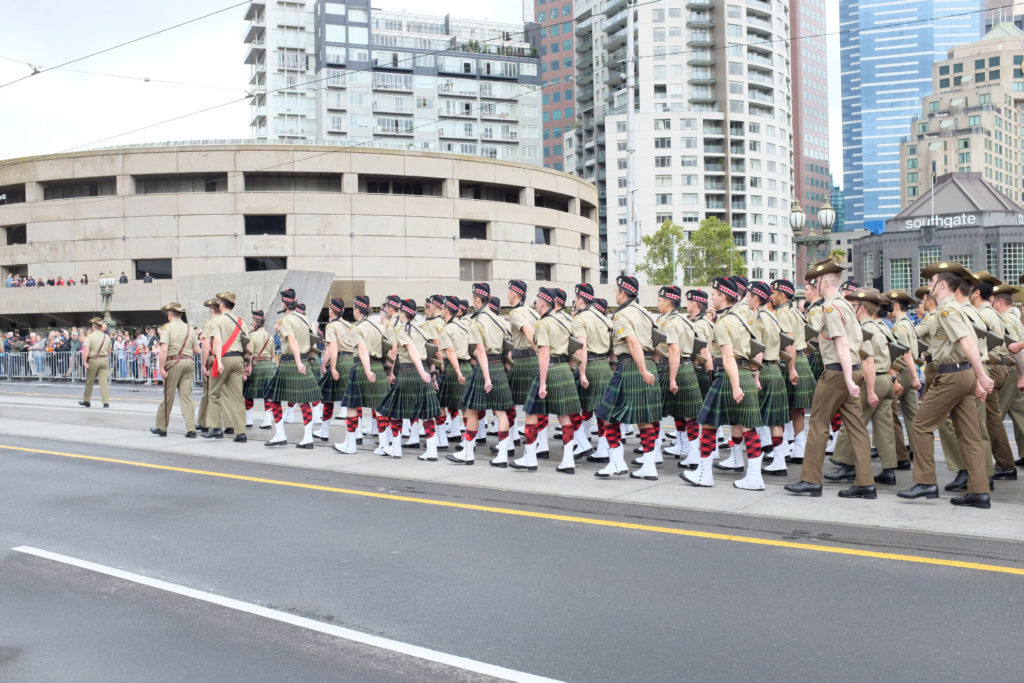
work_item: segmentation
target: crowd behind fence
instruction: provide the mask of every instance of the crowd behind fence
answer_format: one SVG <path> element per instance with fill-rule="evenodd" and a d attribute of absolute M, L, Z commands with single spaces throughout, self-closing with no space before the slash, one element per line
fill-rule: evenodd
<path fill-rule="evenodd" d="M 86 372 L 81 354 L 69 351 L 51 351 L 29 350 L 17 352 L 0 352 L 0 380 L 13 380 L 47 382 L 63 382 L 84 381 Z M 110 354 L 108 364 L 109 381 L 127 384 L 161 384 L 158 354 L 154 352 L 120 353 L 115 351 Z M 194 383 L 197 387 L 202 385 L 201 362 L 197 355 L 194 360 L 196 369 Z"/>

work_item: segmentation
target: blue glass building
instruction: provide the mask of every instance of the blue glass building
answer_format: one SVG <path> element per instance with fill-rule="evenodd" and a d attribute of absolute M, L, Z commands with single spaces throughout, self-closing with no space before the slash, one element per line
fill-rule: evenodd
<path fill-rule="evenodd" d="M 920 112 L 921 98 L 931 92 L 931 68 L 934 61 L 945 57 L 948 49 L 958 44 L 975 41 L 983 35 L 986 0 L 840 0 L 842 117 L 846 230 L 867 229 L 874 233 L 883 233 L 885 221 L 900 212 L 900 138 L 905 135 L 912 117 Z"/>

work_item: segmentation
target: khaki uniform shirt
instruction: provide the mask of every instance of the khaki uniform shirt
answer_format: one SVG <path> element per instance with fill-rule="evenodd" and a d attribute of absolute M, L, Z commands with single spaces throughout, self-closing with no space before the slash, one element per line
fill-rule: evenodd
<path fill-rule="evenodd" d="M 244 321 L 239 318 L 232 312 L 223 312 L 211 321 L 211 331 L 213 335 L 220 337 L 222 345 L 222 355 L 231 352 L 240 352 L 244 351 L 241 338 L 242 334 L 247 332 L 247 327 Z M 235 335 L 235 331 L 238 326 L 235 322 L 240 323 L 241 330 Z M 229 347 L 228 340 L 234 333 L 235 337 Z"/>
<path fill-rule="evenodd" d="M 443 317 L 439 315 L 425 319 L 423 323 L 419 326 L 421 330 L 431 341 L 440 339 L 441 330 L 445 327 L 445 323 Z"/>
<path fill-rule="evenodd" d="M 413 363 L 412 358 L 408 348 L 409 345 L 413 346 L 416 350 L 421 361 L 425 365 L 429 360 L 426 356 L 426 344 L 428 340 L 426 336 L 419 326 L 414 323 L 408 323 L 410 324 L 401 326 L 396 330 L 398 343 L 397 356 L 397 362 L 402 363 Z"/>
<path fill-rule="evenodd" d="M 649 313 L 633 300 L 628 304 L 618 309 L 613 317 L 614 332 L 613 347 L 613 353 L 617 356 L 629 356 L 629 347 L 626 339 L 631 336 L 637 339 L 644 352 L 653 352 L 652 336 L 653 320 Z"/>
<path fill-rule="evenodd" d="M 304 317 L 293 311 L 286 314 L 280 321 L 280 335 L 282 342 L 282 354 L 291 354 L 290 345 L 288 341 L 288 336 L 293 336 L 296 340 L 300 355 L 305 355 L 310 350 L 310 328 L 306 323 Z"/>
<path fill-rule="evenodd" d="M 663 357 L 669 358 L 669 345 L 678 344 L 681 356 L 689 358 L 692 354 L 695 332 L 690 322 L 680 312 L 675 311 L 659 316 L 657 322 L 658 326 L 667 337 L 667 341 L 656 348 Z"/>
<path fill-rule="evenodd" d="M 697 337 L 710 344 L 713 338 L 713 324 L 703 315 L 700 317 L 692 321 L 693 322 Z"/>
<path fill-rule="evenodd" d="M 765 345 L 765 350 L 763 353 L 763 358 L 764 362 L 776 362 L 780 359 L 781 343 L 780 335 L 783 330 L 780 322 L 775 313 L 762 306 L 757 313 L 757 318 L 763 331 L 759 341 Z"/>
<path fill-rule="evenodd" d="M 376 360 L 382 360 L 381 354 L 384 339 L 389 338 L 387 330 L 378 322 L 371 321 L 369 317 L 365 317 L 352 326 L 351 331 L 353 346 L 358 347 L 358 343 L 362 342 L 366 347 L 370 358 Z"/>
<path fill-rule="evenodd" d="M 962 309 L 956 301 L 954 296 L 950 295 L 939 304 L 936 310 L 932 312 L 930 324 L 931 328 L 929 336 L 930 350 L 934 364 L 948 364 L 966 362 L 967 358 L 959 342 L 961 338 L 969 335 L 974 338 L 976 335 Z"/>
<path fill-rule="evenodd" d="M 90 359 L 96 357 L 107 357 L 111 351 L 112 345 L 110 338 L 106 333 L 98 330 L 94 330 L 88 334 L 85 340 L 84 345 L 88 347 L 88 356 Z"/>
<path fill-rule="evenodd" d="M 983 322 L 985 327 L 1001 338 L 1005 335 L 1005 324 L 997 312 L 989 302 L 984 302 L 976 309 Z M 990 360 L 1000 362 L 1009 355 L 1005 345 L 1001 345 L 988 350 Z"/>
<path fill-rule="evenodd" d="M 193 349 L 195 340 L 192 336 L 190 327 L 179 318 L 170 321 L 161 327 L 159 333 L 161 344 L 167 344 L 167 358 L 170 359 L 174 356 L 179 355 L 190 357 L 194 355 Z"/>
<path fill-rule="evenodd" d="M 866 320 L 861 327 L 872 334 L 872 340 L 863 342 L 863 350 L 874 358 L 876 374 L 887 373 L 891 366 L 891 359 L 888 347 L 889 335 L 887 327 L 883 322 L 876 320 Z"/>
<path fill-rule="evenodd" d="M 354 350 L 353 340 L 351 334 L 351 324 L 339 318 L 327 324 L 325 332 L 325 343 L 336 343 L 339 353 L 346 352 L 352 353 Z"/>
<path fill-rule="evenodd" d="M 593 308 L 588 307 L 577 314 L 572 322 L 572 334 L 581 340 L 586 340 L 588 354 L 606 354 L 610 351 L 611 345 L 610 329 L 613 322 Z"/>
<path fill-rule="evenodd" d="M 775 311 L 776 318 L 779 322 L 782 329 L 787 335 L 794 339 L 794 347 L 797 352 L 803 351 L 807 348 L 804 320 L 802 316 L 790 302 Z"/>
<path fill-rule="evenodd" d="M 750 343 L 752 331 L 741 314 L 741 309 L 747 307 L 743 304 L 737 304 L 730 309 L 721 311 L 714 325 L 712 337 L 708 345 L 713 358 L 723 358 L 722 346 L 731 345 L 733 357 L 739 359 L 750 359 Z"/>
<path fill-rule="evenodd" d="M 821 319 L 822 323 L 819 340 L 823 363 L 828 364 L 839 363 L 840 359 L 834 339 L 840 336 L 846 337 L 849 345 L 851 365 L 859 364 L 859 353 L 863 340 L 862 330 L 850 305 L 841 295 L 838 294 L 830 299 L 826 299 L 822 307 Z"/>
<path fill-rule="evenodd" d="M 1016 341 L 1021 341 L 1024 337 L 1024 325 L 1015 308 L 1011 307 L 1005 311 L 1001 317 L 1004 323 L 1006 334 Z"/>
<path fill-rule="evenodd" d="M 537 347 L 549 347 L 552 356 L 565 356 L 568 352 L 569 327 L 558 312 L 549 312 L 540 318 L 536 325 L 535 340 Z"/>
<path fill-rule="evenodd" d="M 976 325 L 986 330 L 985 323 L 978 310 L 973 307 L 969 302 L 958 302 L 957 300 L 956 304 L 961 310 L 968 321 L 969 326 Z M 987 339 L 978 337 L 972 326 L 971 331 L 977 343 L 982 362 L 986 362 L 990 360 L 987 344 Z"/>
<path fill-rule="evenodd" d="M 513 345 L 516 350 L 523 350 L 533 348 L 522 330 L 523 326 L 535 327 L 539 317 L 534 310 L 519 304 L 511 309 L 509 313 L 509 326 Z"/>
<path fill-rule="evenodd" d="M 823 323 L 823 318 L 825 305 L 823 300 L 818 301 L 822 303 L 816 303 L 813 305 L 809 305 L 806 315 L 808 324 L 813 328 L 821 331 Z"/>
<path fill-rule="evenodd" d="M 913 324 L 908 316 L 904 313 L 900 313 L 893 326 L 892 333 L 897 340 L 904 345 L 909 347 L 912 358 L 917 359 L 919 355 L 918 340 L 918 335 Z"/>
<path fill-rule="evenodd" d="M 492 355 L 501 354 L 503 346 L 505 331 L 503 324 L 498 318 L 488 311 L 484 309 L 473 316 L 470 333 L 470 343 L 483 344 L 487 354 Z"/>
<path fill-rule="evenodd" d="M 274 352 L 274 344 L 269 332 L 262 326 L 250 333 L 250 341 L 253 351 L 253 358 L 254 362 L 258 358 L 268 360 L 273 360 Z"/>
<path fill-rule="evenodd" d="M 440 348 L 443 352 L 450 348 L 454 349 L 456 356 L 458 360 L 469 360 L 469 340 L 470 334 L 465 324 L 454 319 L 442 329 L 440 339 Z"/>

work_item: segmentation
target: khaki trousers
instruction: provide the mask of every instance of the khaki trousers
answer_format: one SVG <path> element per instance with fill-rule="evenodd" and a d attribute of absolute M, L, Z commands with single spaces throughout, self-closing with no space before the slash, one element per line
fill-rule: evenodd
<path fill-rule="evenodd" d="M 243 391 L 243 380 L 244 362 L 242 357 L 223 357 L 223 364 L 219 369 L 218 377 L 210 379 L 210 398 L 208 406 L 208 420 L 205 426 L 214 429 L 223 427 L 233 429 L 236 434 L 244 434 L 246 430 Z"/>
<path fill-rule="evenodd" d="M 1024 392 L 1017 390 L 1018 371 L 1015 366 L 1007 367 L 1007 374 L 1002 388 L 999 392 L 999 398 L 1001 413 L 1004 418 L 1009 414 L 1014 430 L 1014 436 L 1017 447 L 1018 457 L 1024 457 Z"/>
<path fill-rule="evenodd" d="M 820 377 L 813 398 L 807 429 L 808 434 L 800 480 L 819 485 L 823 482 L 822 469 L 832 416 L 839 411 L 853 452 L 857 486 L 874 486 L 870 457 L 870 442 L 861 411 L 860 401 L 849 394 L 842 372 L 826 369 Z M 863 377 L 862 371 L 858 370 L 852 373 L 854 382 L 861 384 Z"/>
<path fill-rule="evenodd" d="M 83 401 L 90 402 L 93 390 L 93 384 L 98 379 L 102 401 L 105 404 L 109 404 L 110 400 L 109 396 L 108 375 L 108 358 L 96 358 L 88 360 L 89 366 L 86 374 L 86 378 Z"/>
<path fill-rule="evenodd" d="M 203 389 L 197 415 L 197 425 L 200 426 L 205 427 L 209 426 L 208 420 L 209 412 L 209 393 L 210 379 L 204 375 L 203 378 Z"/>
<path fill-rule="evenodd" d="M 955 431 L 952 419 L 947 417 L 939 427 L 939 434 L 945 456 L 947 467 L 951 473 L 966 469 L 965 461 Z M 977 413 L 981 438 L 981 447 L 988 477 L 993 475 L 993 458 L 986 417 L 986 407 L 985 403 L 975 398 L 975 408 Z"/>
<path fill-rule="evenodd" d="M 157 409 L 156 424 L 157 429 L 166 431 L 168 427 L 169 417 L 174 405 L 175 393 L 178 392 L 181 413 L 185 423 L 186 432 L 191 432 L 195 430 L 195 407 L 192 394 L 192 386 L 194 378 L 194 363 L 191 357 L 187 357 L 178 361 L 173 361 L 174 365 L 167 371 L 167 377 L 164 381 L 164 395 Z"/>
<path fill-rule="evenodd" d="M 936 485 L 933 433 L 947 417 L 951 417 L 965 460 L 965 468 L 968 474 L 968 493 L 988 493 L 989 489 L 984 463 L 984 454 L 981 442 L 981 424 L 978 418 L 977 401 L 974 396 L 976 378 L 971 370 L 957 372 L 937 374 L 933 383 L 926 394 L 911 428 L 917 447 L 913 468 L 914 482 L 918 484 Z"/>
<path fill-rule="evenodd" d="M 904 431 L 899 419 L 899 413 L 902 412 L 903 420 L 908 432 L 919 407 L 919 398 L 917 392 L 913 387 L 913 381 L 916 371 L 905 367 L 899 376 L 899 381 L 904 389 L 902 396 L 894 398 L 892 404 L 893 419 L 896 451 L 898 461 L 908 461 L 910 457 L 904 437 Z M 911 439 L 909 451 L 915 451 L 914 445 Z M 909 432 L 906 437 L 910 438 Z"/>
<path fill-rule="evenodd" d="M 995 388 L 987 397 L 985 402 L 986 414 L 986 425 L 990 440 L 992 454 L 996 468 L 1003 470 L 1015 470 L 1013 455 L 1009 442 L 1007 433 L 1003 423 L 999 393 L 1005 385 L 1007 377 L 1007 367 L 1003 365 L 990 365 L 985 367 L 989 377 L 995 382 Z"/>
<path fill-rule="evenodd" d="M 876 377 L 875 390 L 880 402 L 874 408 L 868 404 L 866 387 L 862 384 L 860 401 L 863 420 L 872 424 L 873 443 L 879 454 L 881 468 L 886 469 L 896 468 L 897 457 L 895 443 L 888 437 L 893 433 L 892 418 L 893 413 L 891 407 L 894 396 L 894 387 L 887 374 Z M 854 456 L 844 419 L 837 441 L 833 460 L 846 465 L 854 465 Z"/>

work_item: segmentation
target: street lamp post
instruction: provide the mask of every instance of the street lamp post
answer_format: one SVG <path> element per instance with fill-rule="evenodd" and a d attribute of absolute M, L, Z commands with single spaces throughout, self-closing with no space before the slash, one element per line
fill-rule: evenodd
<path fill-rule="evenodd" d="M 104 304 L 104 315 L 103 320 L 105 325 L 110 329 L 114 327 L 114 321 L 111 316 L 110 311 L 114 288 L 117 281 L 111 272 L 101 273 L 99 280 L 100 291 Z"/>
<path fill-rule="evenodd" d="M 790 224 L 794 232 L 794 244 L 798 247 L 803 246 L 805 250 L 806 266 L 816 261 L 819 254 L 820 245 L 830 243 L 830 233 L 836 219 L 836 212 L 830 204 L 830 200 L 826 197 L 823 205 L 817 215 L 818 222 L 822 229 L 820 234 L 812 233 L 809 228 L 805 230 L 806 224 L 806 216 L 798 201 L 794 201 L 790 216 Z M 801 272 L 799 264 L 797 271 L 798 278 Z"/>

